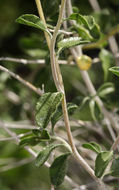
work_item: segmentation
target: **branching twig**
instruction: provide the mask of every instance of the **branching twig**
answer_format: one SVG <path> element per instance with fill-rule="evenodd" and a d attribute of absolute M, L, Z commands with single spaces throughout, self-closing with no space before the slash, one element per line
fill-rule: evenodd
<path fill-rule="evenodd" d="M 112 125 L 114 129 L 118 132 L 118 125 L 117 123 L 111 115 L 105 108 L 103 104 L 103 103 L 100 98 L 96 96 L 95 99 L 101 108 L 103 113 L 106 119 L 107 117 L 108 119 Z M 80 69 L 80 72 L 85 83 L 87 88 L 90 93 L 90 94 L 95 96 L 96 95 L 96 91 L 88 74 L 87 71 L 81 71 Z M 77 57 L 79 56 L 78 53 L 80 52 L 76 52 L 75 49 L 72 49 L 71 51 L 73 56 L 74 56 L 75 61 L 77 62 Z M 71 0 L 67 0 L 69 1 Z M 116 136 L 115 137 L 116 139 Z"/>
<path fill-rule="evenodd" d="M 20 63 L 25 65 L 30 64 L 39 64 L 44 65 L 45 63 L 45 59 L 41 59 L 31 60 L 25 59 L 21 58 L 23 59 L 8 57 L 0 57 L 0 61 L 7 61 L 16 63 Z M 69 63 L 65 60 L 58 60 L 58 63 L 61 64 L 67 64 Z"/>
<path fill-rule="evenodd" d="M 20 134 L 20 135 L 13 137 L 0 138 L 0 142 L 5 141 L 9 141 L 17 139 L 15 138 L 20 138 L 26 135 L 26 134 Z M 28 134 L 30 133 L 26 133 Z"/>
<path fill-rule="evenodd" d="M 61 6 L 59 15 L 57 24 L 51 42 L 50 54 L 52 67 L 53 67 L 52 71 L 55 83 L 58 90 L 64 93 L 64 97 L 62 102 L 62 106 L 64 118 L 65 126 L 67 131 L 68 139 L 70 145 L 72 149 L 74 156 L 77 160 L 82 166 L 92 177 L 97 183 L 103 185 L 99 179 L 94 175 L 94 171 L 92 169 L 87 163 L 80 155 L 77 150 L 74 143 L 71 131 L 70 126 L 68 115 L 66 101 L 65 95 L 64 88 L 62 80 L 62 77 L 60 72 L 59 65 L 58 66 L 55 52 L 55 46 L 56 38 L 62 22 L 64 8 L 66 0 L 62 0 L 61 2 Z M 58 82 L 59 80 L 59 84 L 56 83 Z M 56 80 L 58 79 L 58 81 Z"/>
<path fill-rule="evenodd" d="M 0 61 L 6 61 L 16 63 L 20 63 L 25 65 L 28 64 L 39 64 L 44 65 L 45 64 L 45 60 L 44 59 L 40 59 L 32 60 L 25 59 L 21 58 L 23 59 L 8 57 L 0 57 Z M 66 64 L 70 65 L 74 65 L 76 64 L 72 61 L 70 62 L 66 60 L 58 60 L 58 64 L 66 65 Z M 93 62 L 93 64 L 101 62 L 99 61 L 101 60 L 97 57 L 92 60 Z M 116 53 L 114 56 L 117 61 L 119 60 L 119 53 Z"/>
<path fill-rule="evenodd" d="M 31 60 L 25 59 L 21 58 L 23 59 L 19 58 L 16 58 L 6 57 L 0 57 L 0 61 L 6 61 L 18 63 L 21 63 L 25 65 L 28 64 L 45 64 L 45 60 L 44 59 L 40 59 L 39 61 L 39 59 L 35 60 Z"/>
<path fill-rule="evenodd" d="M 17 135 L 13 132 L 12 133 L 10 129 L 7 129 L 7 128 L 4 124 L 3 122 L 2 125 L 3 123 L 2 127 L 13 139 L 14 137 L 14 139 L 18 145 L 19 141 L 19 139 Z M 78 187 L 78 184 L 73 181 L 70 177 L 66 176 L 65 175 L 65 179 L 69 182 L 69 184 L 73 186 L 71 187 Z M 37 153 L 33 151 L 30 147 L 26 146 L 24 148 L 34 157 L 36 158 L 37 157 Z M 45 166 L 48 167 L 50 167 L 50 164 L 47 162 L 45 162 Z M 9 169 L 13 169 L 11 168 L 6 168 Z M 28 158 L 31 159 L 33 158 Z M 4 170 L 6 169 L 5 167 Z M 22 163 L 23 165 L 23 162 Z"/>
<path fill-rule="evenodd" d="M 0 65 L 0 70 L 1 70 L 7 73 L 11 76 L 19 81 L 27 87 L 31 89 L 31 90 L 35 92 L 39 95 L 41 96 L 42 94 L 42 90 L 41 92 L 40 88 L 36 88 L 34 85 L 20 77 L 20 76 L 16 74 L 4 67 Z"/>

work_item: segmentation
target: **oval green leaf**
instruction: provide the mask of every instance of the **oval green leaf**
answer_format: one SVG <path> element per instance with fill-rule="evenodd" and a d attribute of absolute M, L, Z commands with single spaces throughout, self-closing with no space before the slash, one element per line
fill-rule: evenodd
<path fill-rule="evenodd" d="M 61 155 L 55 159 L 50 168 L 50 175 L 51 183 L 56 187 L 60 185 L 64 180 L 65 174 L 66 176 L 67 168 L 67 159 L 70 154 L 71 153 L 67 153 L 62 155 Z"/>
<path fill-rule="evenodd" d="M 64 49 L 69 48 L 75 46 L 85 44 L 90 42 L 87 40 L 83 40 L 82 38 L 78 37 L 72 37 L 64 39 L 59 42 L 58 43 L 58 54 L 60 54 L 60 52 Z"/>
<path fill-rule="evenodd" d="M 105 49 L 102 49 L 99 55 L 100 59 L 102 63 L 102 66 L 104 74 L 104 80 L 105 82 L 108 81 L 109 77 L 110 79 L 110 74 L 112 73 L 109 73 L 109 68 L 115 64 L 115 60 L 113 54 L 112 56 L 112 52 L 111 54 L 108 50 Z"/>
<path fill-rule="evenodd" d="M 30 14 L 27 14 L 23 15 L 16 19 L 16 22 L 21 24 L 29 26 L 34 27 L 38 29 L 42 29 L 40 30 L 47 32 L 51 37 L 51 34 L 46 27 L 39 17 L 35 16 L 37 15 Z"/>
<path fill-rule="evenodd" d="M 98 96 L 103 97 L 107 96 L 106 95 L 111 93 L 115 91 L 115 89 L 114 84 L 110 82 L 107 82 L 102 85 L 100 87 L 97 92 Z"/>
<path fill-rule="evenodd" d="M 97 155 L 97 157 L 95 163 L 95 175 L 99 178 L 103 175 L 106 168 L 111 160 L 113 156 L 113 151 L 105 151 L 100 153 Z"/>
<path fill-rule="evenodd" d="M 51 153 L 54 149 L 60 146 L 63 146 L 63 144 L 54 144 L 56 145 L 50 144 L 50 145 L 45 147 L 45 148 L 42 149 L 44 150 L 41 150 L 36 159 L 35 164 L 37 167 L 38 167 L 42 166 L 45 162 L 45 160 L 46 162 Z"/>
<path fill-rule="evenodd" d="M 58 107 L 52 118 L 51 119 L 52 127 L 53 129 L 55 125 L 63 116 L 62 107 L 60 106 L 58 106 Z M 72 103 L 68 103 L 67 106 L 68 114 L 70 115 L 76 110 L 78 106 L 77 105 Z"/>
<path fill-rule="evenodd" d="M 114 159 L 112 163 L 111 168 L 110 175 L 114 176 L 115 177 L 119 177 L 119 157 L 115 159 Z"/>
<path fill-rule="evenodd" d="M 93 16 L 82 15 L 78 13 L 73 13 L 73 15 L 72 13 L 68 19 L 70 20 L 74 20 L 76 21 L 76 25 L 73 26 L 77 29 L 77 32 L 78 30 L 80 36 L 84 39 L 88 39 L 92 41 L 93 40 L 98 40 L 100 38 L 100 34 L 101 34 L 99 25 L 95 22 L 95 20 Z"/>
<path fill-rule="evenodd" d="M 44 141 L 49 140 L 51 139 L 50 136 L 50 135 L 48 131 L 44 129 L 42 130 L 43 129 L 39 130 L 41 129 L 37 130 L 39 129 L 35 129 L 33 130 L 32 130 L 35 136 L 37 136 L 40 140 L 41 138 L 41 142 L 42 141 L 46 140 Z"/>
<path fill-rule="evenodd" d="M 38 125 L 39 126 L 42 128 L 48 127 L 47 126 L 48 124 L 51 119 L 51 118 L 55 112 L 63 97 L 63 94 L 59 92 L 55 93 L 46 93 L 42 95 L 38 102 L 36 106 L 36 113 L 35 118 Z"/>
<path fill-rule="evenodd" d="M 101 152 L 101 148 L 98 144 L 94 142 L 89 142 L 91 143 L 86 143 L 82 145 L 84 148 L 89 149 L 97 153 L 100 153 Z"/>

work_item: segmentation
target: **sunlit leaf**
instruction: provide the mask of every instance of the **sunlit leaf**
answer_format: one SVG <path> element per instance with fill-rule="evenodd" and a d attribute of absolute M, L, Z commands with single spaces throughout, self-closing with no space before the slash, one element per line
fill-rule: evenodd
<path fill-rule="evenodd" d="M 85 44 L 90 42 L 86 40 L 82 40 L 82 38 L 78 37 L 72 37 L 64 39 L 59 42 L 58 43 L 58 54 L 64 49 L 69 48 L 75 46 Z"/>

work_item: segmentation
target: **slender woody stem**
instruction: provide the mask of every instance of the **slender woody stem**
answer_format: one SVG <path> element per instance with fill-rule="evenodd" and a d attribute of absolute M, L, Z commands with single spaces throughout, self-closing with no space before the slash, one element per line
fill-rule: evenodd
<path fill-rule="evenodd" d="M 55 51 L 55 46 L 57 35 L 62 23 L 63 14 L 66 1 L 67 0 L 62 0 L 61 2 L 61 6 L 59 15 L 57 24 L 51 40 L 50 47 L 50 52 L 51 64 L 52 72 L 55 84 L 58 90 L 64 94 L 64 97 L 62 101 L 62 106 L 64 118 L 65 125 L 68 137 L 69 143 L 72 149 L 74 156 L 77 160 L 82 166 L 82 167 L 86 169 L 86 170 L 99 185 L 101 185 L 100 189 L 104 188 L 102 189 L 104 190 L 105 188 L 99 179 L 94 175 L 94 171 L 93 170 L 87 163 L 79 154 L 75 146 L 72 135 L 70 127 L 69 119 L 67 109 L 65 93 L 64 88 L 62 77 L 58 63 Z M 43 15 L 40 12 L 41 11 L 43 12 L 42 8 L 40 6 L 39 10 L 39 15 Z M 39 2 L 36 0 L 36 4 L 37 3 Z"/>
<path fill-rule="evenodd" d="M 65 125 L 68 137 L 68 140 L 73 152 L 74 156 L 77 160 L 82 166 L 82 167 L 86 169 L 86 170 L 98 184 L 100 184 L 100 180 L 94 175 L 94 171 L 92 169 L 87 163 L 79 154 L 75 146 L 72 135 L 70 127 L 69 119 L 67 109 L 65 93 L 63 84 L 62 80 L 62 76 L 60 71 L 59 66 L 55 58 L 55 47 L 56 39 L 58 32 L 59 28 L 60 29 L 62 21 L 63 13 L 66 0 L 62 0 L 61 5 L 59 16 L 56 28 L 55 29 L 52 40 L 51 41 L 51 47 L 50 51 L 51 55 L 51 64 L 55 65 L 55 64 L 57 65 L 56 70 L 59 81 L 59 83 L 62 90 L 63 88 L 64 93 L 64 97 L 62 101 L 62 107 L 64 118 Z M 56 87 L 59 89 L 60 92 L 59 86 Z"/>
<path fill-rule="evenodd" d="M 47 26 L 44 15 L 42 7 L 41 2 L 40 0 L 35 0 L 37 7 L 39 15 L 45 26 L 47 29 Z M 43 32 L 45 33 L 46 40 L 49 48 L 50 48 L 50 38 L 47 32 Z"/>
<path fill-rule="evenodd" d="M 0 70 L 1 70 L 7 73 L 11 76 L 19 81 L 27 87 L 29 88 L 33 91 L 37 93 L 37 94 L 41 96 L 42 94 L 42 90 L 40 88 L 36 88 L 34 85 L 20 77 L 20 76 L 16 74 L 4 67 L 0 65 Z"/>
<path fill-rule="evenodd" d="M 113 149 L 113 151 L 118 147 L 119 143 L 119 134 L 116 139 L 111 148 L 112 151 Z"/>

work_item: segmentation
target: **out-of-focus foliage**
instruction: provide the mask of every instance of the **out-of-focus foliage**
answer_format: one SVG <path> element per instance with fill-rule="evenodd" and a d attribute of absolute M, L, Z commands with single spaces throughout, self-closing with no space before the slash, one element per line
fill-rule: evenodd
<path fill-rule="evenodd" d="M 49 53 L 45 39 L 42 31 L 15 23 L 16 18 L 17 18 L 23 14 L 33 14 L 38 15 L 35 1 L 31 0 L 26 1 L 22 0 L 0 0 L 0 56 L 7 56 L 31 59 L 36 58 L 45 59 L 47 65 L 21 65 L 20 63 L 6 62 L 0 62 L 3 65 L 12 71 L 18 74 L 38 87 L 42 88 L 43 83 L 45 92 L 52 92 L 56 91 L 51 72 L 49 57 Z M 40 169 L 35 167 L 34 162 L 8 171 L 2 172 L 2 167 L 7 164 L 12 165 L 12 163 L 17 162 L 25 158 L 29 158 L 30 156 L 22 147 L 16 146 L 12 141 L 11 143 L 5 142 L 4 143 L 0 142 L 0 190 L 27 190 L 25 189 L 34 190 L 50 190 L 50 183 L 48 170 L 44 165 Z M 35 105 L 39 98 L 40 97 L 4 72 L 0 72 L 0 120 L 8 122 L 16 122 L 18 125 L 21 120 L 22 124 L 35 125 Z M 89 74 L 93 83 L 98 90 L 104 82 L 103 81 L 112 83 L 111 89 L 111 93 L 107 93 L 107 87 L 109 90 L 109 84 L 105 88 L 105 93 L 101 97 L 107 109 L 114 111 L 119 115 L 119 78 L 108 71 L 109 67 L 115 66 L 115 62 L 114 57 L 110 51 L 107 40 L 102 44 L 103 49 L 98 48 L 90 49 L 84 49 L 84 53 L 92 58 L 98 57 L 102 60 L 95 64 L 92 64 Z M 61 68 L 68 102 L 72 102 L 79 106 L 81 106 L 79 112 L 74 113 L 75 118 L 81 119 L 85 121 L 95 121 L 95 116 L 100 121 L 102 115 L 94 101 L 93 106 L 90 110 L 89 100 L 93 99 L 89 94 L 84 86 L 84 83 L 81 77 L 79 70 L 76 65 L 72 66 L 68 65 L 62 65 Z M 110 0 L 106 1 L 102 0 L 98 0 L 101 7 L 101 12 L 94 12 L 91 7 L 88 0 L 72 0 L 73 8 L 74 12 L 86 15 L 93 15 L 100 27 L 102 34 L 101 38 L 111 30 L 115 26 L 119 23 L 119 0 Z M 42 2 L 44 11 L 48 24 L 55 26 L 57 21 L 59 9 L 60 0 L 43 0 Z M 96 141 L 105 147 L 110 147 L 109 142 L 103 139 L 93 131 L 88 130 L 82 125 L 81 131 L 76 140 L 89 141 Z M 87 183 L 90 181 L 86 174 L 76 163 L 71 165 L 68 172 L 72 177 L 72 171 L 76 171 L 74 175 L 75 181 L 79 182 L 78 176 L 80 175 L 81 184 Z M 69 50 L 66 50 L 61 53 L 60 59 L 68 60 L 68 61 L 72 60 Z M 71 189 L 71 186 L 65 181 L 62 186 L 58 187 L 58 190 L 62 190 Z M 26 132 L 26 130 L 11 129 L 18 134 Z M 0 136 L 3 137 L 8 135 L 0 127 Z M 82 106 L 85 96 L 89 97 L 87 102 Z M 105 126 L 103 127 L 110 140 L 110 136 Z M 117 42 L 119 45 L 119 35 L 117 32 L 116 37 Z M 62 36 L 59 36 L 58 40 L 62 41 Z M 97 112 L 100 117 L 99 119 L 97 116 Z M 115 165 L 113 164 L 112 170 Z"/>

